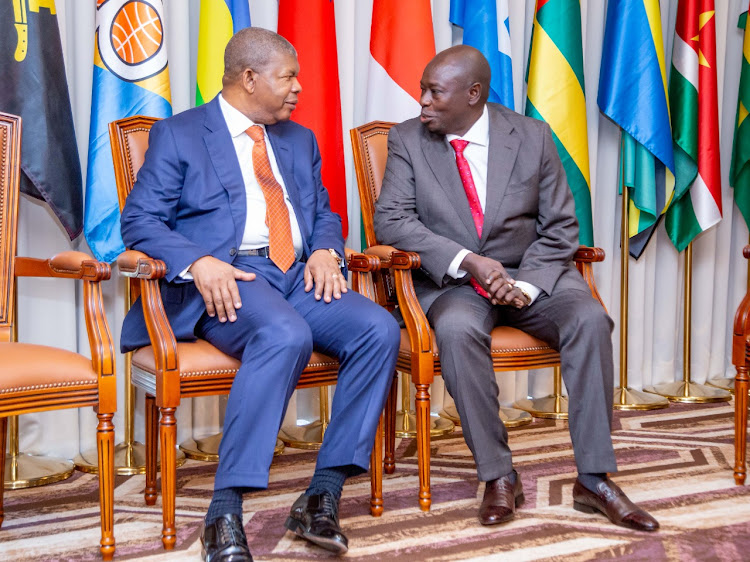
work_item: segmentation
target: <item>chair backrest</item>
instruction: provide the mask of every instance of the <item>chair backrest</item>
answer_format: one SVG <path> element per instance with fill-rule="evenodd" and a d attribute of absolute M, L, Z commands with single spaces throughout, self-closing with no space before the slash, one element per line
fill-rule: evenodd
<path fill-rule="evenodd" d="M 365 245 L 369 247 L 377 244 L 373 222 L 376 202 L 380 193 L 387 157 L 387 139 L 390 128 L 396 123 L 378 121 L 374 121 L 350 130 L 360 200 L 365 238 Z"/>
<path fill-rule="evenodd" d="M 390 129 L 395 123 L 379 121 L 374 121 L 350 130 L 361 208 L 364 237 L 363 247 L 370 247 L 378 244 L 374 229 L 374 221 L 375 205 L 380 194 L 387 158 L 387 140 Z M 373 273 L 374 290 L 377 302 L 388 309 L 396 308 L 396 298 L 394 285 L 387 270 Z"/>
<path fill-rule="evenodd" d="M 8 342 L 14 340 L 13 331 L 15 290 L 15 259 L 17 235 L 18 201 L 21 155 L 20 157 L 22 121 L 21 117 L 0 112 L 0 342 Z"/>
<path fill-rule="evenodd" d="M 122 211 L 127 197 L 132 189 L 138 172 L 144 161 L 146 151 L 148 147 L 148 139 L 151 127 L 159 118 L 144 116 L 134 116 L 115 121 L 109 124 L 109 131 L 119 206 Z"/>
<path fill-rule="evenodd" d="M 144 161 L 151 127 L 159 118 L 144 116 L 133 116 L 109 123 L 109 132 L 120 212 L 122 210 L 136 180 L 137 174 Z M 129 289 L 127 297 L 131 305 L 140 294 L 140 285 L 138 279 L 130 279 L 128 285 Z"/>

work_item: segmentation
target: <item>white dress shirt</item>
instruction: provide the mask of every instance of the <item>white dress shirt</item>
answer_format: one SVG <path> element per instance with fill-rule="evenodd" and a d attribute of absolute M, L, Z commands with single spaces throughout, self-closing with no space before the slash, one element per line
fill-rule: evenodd
<path fill-rule="evenodd" d="M 246 191 L 246 207 L 247 213 L 244 232 L 239 249 L 243 250 L 260 248 L 269 246 L 269 230 L 266 224 L 266 202 L 260 185 L 255 175 L 252 158 L 252 153 L 254 142 L 245 131 L 255 123 L 227 102 L 220 93 L 219 98 L 219 104 L 228 127 L 237 156 Z M 284 192 L 284 198 L 289 212 L 294 250 L 297 257 L 301 256 L 303 246 L 300 228 L 285 185 L 277 164 L 271 144 L 268 140 L 264 125 L 260 125 L 264 130 L 264 140 L 273 173 L 276 180 L 281 186 Z"/>
<path fill-rule="evenodd" d="M 450 141 L 457 139 L 469 141 L 463 153 L 468 163 L 483 213 L 486 207 L 487 189 L 487 177 L 490 135 L 489 130 L 489 116 L 487 107 L 485 104 L 482 115 L 463 136 L 454 135 L 450 134 L 446 135 L 446 141 L 453 150 Z M 452 261 L 447 271 L 448 275 L 456 279 L 463 277 L 468 273 L 459 268 L 463 260 L 471 251 L 467 249 L 461 249 Z M 534 302 L 542 290 L 530 283 L 522 281 L 515 281 L 516 286 L 525 291 L 531 298 L 530 304 Z"/>

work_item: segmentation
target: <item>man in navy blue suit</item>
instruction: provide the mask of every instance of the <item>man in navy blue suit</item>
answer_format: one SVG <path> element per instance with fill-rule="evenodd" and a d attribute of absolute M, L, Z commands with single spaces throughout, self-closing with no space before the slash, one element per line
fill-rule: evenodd
<path fill-rule="evenodd" d="M 345 478 L 366 471 L 375 433 L 394 370 L 400 334 L 397 324 L 385 310 L 358 294 L 347 290 L 340 217 L 330 210 L 328 194 L 320 179 L 321 159 L 313 132 L 289 120 L 301 91 L 295 48 L 281 36 L 261 28 L 247 28 L 237 33 L 226 46 L 222 92 L 209 103 L 153 124 L 146 158 L 122 214 L 122 235 L 126 246 L 165 261 L 168 271 L 161 291 L 165 309 L 178 340 L 202 338 L 242 362 L 229 395 L 213 496 L 202 537 L 204 559 L 210 562 L 252 560 L 242 524 L 242 493 L 266 488 L 276 437 L 289 399 L 314 348 L 339 358 L 340 368 L 330 421 L 309 488 L 294 504 L 285 526 L 304 538 L 341 555 L 349 545 L 338 523 L 338 505 Z M 141 306 L 137 302 L 124 321 L 121 346 L 124 351 L 149 344 Z"/>

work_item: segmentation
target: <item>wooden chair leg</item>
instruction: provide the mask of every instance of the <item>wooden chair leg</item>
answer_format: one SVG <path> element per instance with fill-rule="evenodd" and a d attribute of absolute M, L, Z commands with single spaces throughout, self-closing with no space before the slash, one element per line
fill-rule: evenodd
<path fill-rule="evenodd" d="M 175 408 L 160 408 L 161 419 L 159 424 L 161 453 L 161 483 L 163 519 L 162 542 L 165 550 L 172 550 L 176 542 L 175 512 L 176 492 L 176 429 Z"/>
<path fill-rule="evenodd" d="M 113 532 L 114 480 L 115 476 L 114 457 L 114 436 L 113 413 L 99 414 L 97 416 L 99 420 L 97 428 L 98 468 L 99 480 L 99 492 L 101 519 L 101 534 L 100 549 L 103 560 L 112 560 L 115 550 L 115 541 Z"/>
<path fill-rule="evenodd" d="M 385 447 L 384 468 L 385 474 L 393 474 L 395 471 L 395 441 L 396 437 L 395 424 L 397 409 L 398 377 L 398 372 L 395 372 L 393 381 L 387 398 L 385 410 Z"/>
<path fill-rule="evenodd" d="M 377 517 L 381 516 L 384 510 L 383 491 L 383 467 L 382 463 L 383 435 L 384 415 L 381 414 L 371 456 L 371 512 L 372 516 Z"/>
<path fill-rule="evenodd" d="M 417 448 L 419 476 L 419 503 L 422 511 L 429 511 L 431 504 L 430 477 L 430 407 L 429 384 L 415 384 L 416 388 L 415 400 L 416 414 Z"/>
<path fill-rule="evenodd" d="M 157 498 L 157 488 L 156 484 L 157 474 L 157 458 L 158 426 L 159 414 L 154 397 L 146 395 L 145 404 L 145 485 L 144 498 L 146 504 L 151 506 L 155 505 Z"/>
<path fill-rule="evenodd" d="M 739 366 L 737 369 L 737 374 L 735 382 L 735 429 L 734 437 L 735 451 L 735 457 L 734 478 L 737 485 L 744 485 L 746 477 L 746 451 L 748 407 L 748 389 L 749 383 L 747 366 Z"/>
<path fill-rule="evenodd" d="M 6 447 L 7 433 L 7 417 L 0 417 L 0 526 L 1 528 L 4 518 L 3 499 L 5 468 Z"/>

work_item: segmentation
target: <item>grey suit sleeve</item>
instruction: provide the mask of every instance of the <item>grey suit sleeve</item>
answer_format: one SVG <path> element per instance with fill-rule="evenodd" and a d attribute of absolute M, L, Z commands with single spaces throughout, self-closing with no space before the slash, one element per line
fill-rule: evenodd
<path fill-rule="evenodd" d="M 566 175 L 555 146 L 549 126 L 545 123 L 543 127 L 542 149 L 539 178 L 539 205 L 537 221 L 538 238 L 525 251 L 515 279 L 529 282 L 550 294 L 560 276 L 568 268 L 578 247 L 578 225 L 572 193 L 568 185 Z"/>
<path fill-rule="evenodd" d="M 420 219 L 417 204 L 415 173 L 409 152 L 397 128 L 393 127 L 388 135 L 388 157 L 380 195 L 377 203 L 374 224 L 377 239 L 380 243 L 394 246 L 402 250 L 418 252 L 421 258 L 422 268 L 438 286 L 443 286 L 451 262 L 463 247 L 451 239 L 435 234 Z"/>

